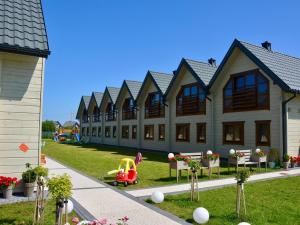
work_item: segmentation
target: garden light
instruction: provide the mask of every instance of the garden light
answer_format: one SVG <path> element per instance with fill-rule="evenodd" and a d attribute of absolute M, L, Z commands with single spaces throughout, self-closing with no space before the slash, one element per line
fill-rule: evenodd
<path fill-rule="evenodd" d="M 210 150 L 208 150 L 206 154 L 208 155 L 212 155 L 214 153 Z"/>
<path fill-rule="evenodd" d="M 202 207 L 198 207 L 200 208 L 196 208 L 193 213 L 193 217 L 194 221 L 198 223 L 199 224 L 204 224 L 208 222 L 209 220 L 209 214 L 208 210 Z"/>
<path fill-rule="evenodd" d="M 71 213 L 73 211 L 74 205 L 73 207 L 73 202 L 70 200 L 68 200 L 67 205 L 67 214 Z M 63 210 L 63 214 L 65 214 L 65 203 L 62 212 Z"/>
<path fill-rule="evenodd" d="M 173 153 L 169 153 L 168 156 L 169 161 L 170 160 L 174 158 L 175 157 Z"/>
<path fill-rule="evenodd" d="M 252 225 L 246 222 L 242 222 L 237 225 Z"/>
<path fill-rule="evenodd" d="M 236 152 L 235 151 L 234 149 L 230 149 L 229 154 L 232 155 Z"/>
<path fill-rule="evenodd" d="M 162 203 L 164 199 L 164 195 L 163 193 L 159 191 L 156 191 L 152 193 L 151 198 L 154 203 Z"/>
<path fill-rule="evenodd" d="M 258 147 L 256 150 L 256 153 L 260 153 L 261 151 Z"/>

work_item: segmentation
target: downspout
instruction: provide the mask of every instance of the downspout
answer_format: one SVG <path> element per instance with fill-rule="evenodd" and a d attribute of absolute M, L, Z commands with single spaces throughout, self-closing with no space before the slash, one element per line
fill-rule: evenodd
<path fill-rule="evenodd" d="M 283 156 L 287 154 L 287 117 L 286 113 L 287 113 L 286 107 L 287 103 L 294 99 L 296 97 L 296 93 L 294 93 L 294 95 L 286 100 L 285 99 L 282 103 L 282 129 L 283 127 L 282 131 L 283 145 L 283 153 L 282 157 Z"/>

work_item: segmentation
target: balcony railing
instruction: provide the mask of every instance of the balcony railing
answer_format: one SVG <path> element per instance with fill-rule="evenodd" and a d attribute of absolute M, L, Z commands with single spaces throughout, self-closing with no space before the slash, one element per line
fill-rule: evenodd
<path fill-rule="evenodd" d="M 135 109 L 130 109 L 128 110 L 123 110 L 122 113 L 122 120 L 129 120 L 136 119 L 137 117 L 137 110 Z"/>
<path fill-rule="evenodd" d="M 154 102 L 156 103 L 152 103 L 150 106 L 146 106 L 145 111 L 145 118 L 151 118 L 160 117 L 164 117 L 165 115 L 165 109 L 164 105 L 159 102 Z"/>
<path fill-rule="evenodd" d="M 82 123 L 88 123 L 89 121 L 89 117 L 87 116 L 88 117 L 83 117 L 82 119 Z"/>
<path fill-rule="evenodd" d="M 117 117 L 117 113 L 115 112 L 107 112 L 109 113 L 105 113 L 105 120 L 108 121 L 115 121 Z"/>
<path fill-rule="evenodd" d="M 101 120 L 101 116 L 99 115 L 92 115 L 92 122 L 100 122 Z"/>

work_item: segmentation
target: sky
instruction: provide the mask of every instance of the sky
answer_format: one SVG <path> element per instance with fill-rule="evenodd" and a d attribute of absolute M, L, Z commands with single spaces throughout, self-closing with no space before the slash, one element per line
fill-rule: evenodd
<path fill-rule="evenodd" d="M 275 0 L 253 0 L 249 1 L 233 0 L 128 0 L 42 0 L 51 54 L 46 62 L 44 88 L 43 118 L 62 122 L 75 118 L 78 106 L 82 95 L 90 95 L 94 91 L 103 92 L 106 86 L 120 87 L 124 79 L 143 81 L 148 70 L 170 73 L 178 67 L 180 61 L 183 57 L 206 62 L 211 57 L 216 59 L 219 64 L 235 38 L 258 45 L 267 40 L 271 42 L 273 50 L 300 57 L 300 1 L 296 0 L 283 1 Z"/>

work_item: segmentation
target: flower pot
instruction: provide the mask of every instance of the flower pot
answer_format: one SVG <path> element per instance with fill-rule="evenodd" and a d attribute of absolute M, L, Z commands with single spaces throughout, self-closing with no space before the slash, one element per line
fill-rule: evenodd
<path fill-rule="evenodd" d="M 275 162 L 268 162 L 269 168 L 275 168 L 276 164 Z"/>
<path fill-rule="evenodd" d="M 262 157 L 255 155 L 252 157 L 252 159 L 255 163 L 256 162 L 262 163 L 267 162 L 267 156 L 266 155 L 264 156 L 260 156 Z"/>
<path fill-rule="evenodd" d="M 188 163 L 184 161 L 171 161 L 170 164 L 171 168 L 174 169 L 179 169 L 177 170 L 185 169 L 189 169 Z"/>
<path fill-rule="evenodd" d="M 3 197 L 6 199 L 10 199 L 12 196 L 13 191 L 13 187 L 11 186 L 6 187 L 8 188 L 3 189 L 2 193 L 3 191 Z"/>
<path fill-rule="evenodd" d="M 286 171 L 287 170 L 289 166 L 289 162 L 283 162 L 283 167 Z"/>
<path fill-rule="evenodd" d="M 24 186 L 24 196 L 27 197 L 33 197 L 34 188 L 35 186 L 35 182 L 31 183 L 25 183 Z"/>
<path fill-rule="evenodd" d="M 214 160 L 213 159 L 209 160 L 211 159 L 202 159 L 202 165 L 205 167 L 211 168 L 215 167 L 219 167 L 220 165 L 220 159 L 218 158 Z"/>

